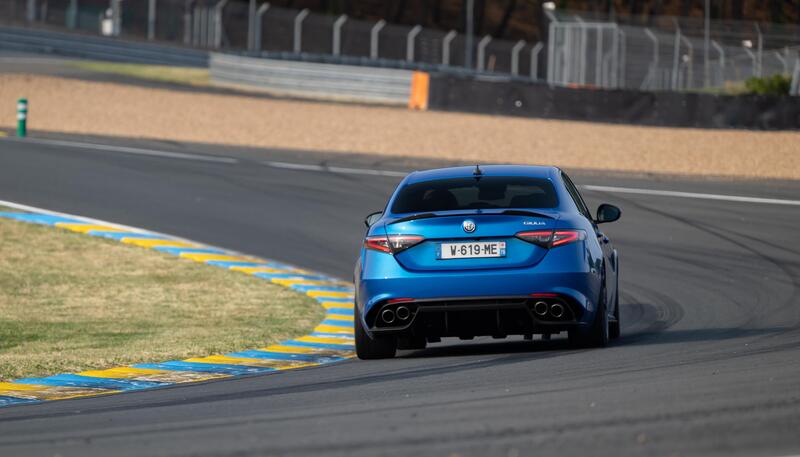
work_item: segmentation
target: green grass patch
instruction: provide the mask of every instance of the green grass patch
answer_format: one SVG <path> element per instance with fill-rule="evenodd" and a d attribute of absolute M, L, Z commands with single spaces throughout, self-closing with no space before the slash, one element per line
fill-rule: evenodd
<path fill-rule="evenodd" d="M 147 80 L 180 84 L 199 86 L 205 86 L 209 84 L 209 69 L 184 67 L 138 64 L 117 63 L 93 61 L 78 61 L 71 64 L 74 66 L 84 70 L 96 72 L 122 75 Z"/>
<path fill-rule="evenodd" d="M 728 81 L 721 87 L 693 89 L 686 92 L 716 95 L 728 95 L 732 96 L 745 95 L 763 95 L 788 96 L 790 91 L 791 79 L 790 75 L 775 74 L 775 75 L 762 78 L 753 77 L 741 82 L 736 82 Z"/>
<path fill-rule="evenodd" d="M 255 277 L 197 263 L 159 252 L 45 226 L 0 219 L 0 381 L 20 378 L 193 357 L 260 347 L 307 333 L 323 318 L 323 310 L 313 299 Z"/>
<path fill-rule="evenodd" d="M 752 94 L 763 95 L 788 96 L 790 93 L 792 78 L 788 75 L 776 74 L 771 76 L 760 78 L 756 77 L 750 78 L 745 81 L 745 86 L 748 92 Z"/>

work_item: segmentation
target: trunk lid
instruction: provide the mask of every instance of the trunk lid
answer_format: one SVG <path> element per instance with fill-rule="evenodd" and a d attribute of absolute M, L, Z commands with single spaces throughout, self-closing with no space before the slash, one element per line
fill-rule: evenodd
<path fill-rule="evenodd" d="M 387 234 L 419 235 L 424 237 L 425 241 L 394 255 L 398 262 L 406 269 L 420 271 L 492 269 L 528 267 L 537 264 L 547 253 L 547 249 L 516 238 L 515 234 L 523 231 L 550 230 L 555 228 L 558 216 L 557 211 L 523 211 L 507 210 L 491 212 L 486 211 L 429 213 L 421 218 L 409 220 L 402 218 L 387 223 L 384 228 Z M 506 249 L 501 257 L 455 258 L 443 258 L 442 251 L 453 252 L 455 247 L 461 247 L 457 243 L 467 243 L 479 248 L 483 242 L 500 242 L 492 246 Z M 475 225 L 472 232 L 465 230 L 465 221 L 468 229 L 472 228 L 468 221 Z"/>

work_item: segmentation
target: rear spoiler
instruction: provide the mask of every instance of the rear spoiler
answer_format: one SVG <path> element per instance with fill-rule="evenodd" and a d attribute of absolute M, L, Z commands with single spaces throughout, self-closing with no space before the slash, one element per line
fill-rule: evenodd
<path fill-rule="evenodd" d="M 548 219 L 555 219 L 554 217 L 549 215 L 532 211 L 515 209 L 510 209 L 497 213 L 463 213 L 440 215 L 431 212 L 425 213 L 420 213 L 400 218 L 385 224 L 388 225 L 414 220 L 437 217 L 472 217 L 484 215 L 515 215 L 536 217 Z"/>

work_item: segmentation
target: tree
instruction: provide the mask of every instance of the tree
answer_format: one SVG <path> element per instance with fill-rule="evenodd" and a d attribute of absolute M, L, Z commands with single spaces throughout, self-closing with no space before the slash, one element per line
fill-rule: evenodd
<path fill-rule="evenodd" d="M 397 6 L 394 13 L 391 17 L 392 17 L 392 22 L 397 23 L 401 23 L 406 9 L 406 0 L 400 0 L 397 2 Z"/>
<path fill-rule="evenodd" d="M 683 16 L 688 16 L 691 8 L 691 5 L 692 1 L 690 0 L 682 0 L 681 5 L 680 15 Z"/>
<path fill-rule="evenodd" d="M 483 35 L 484 26 L 485 12 L 486 0 L 475 0 L 474 8 L 475 8 L 474 18 L 475 20 L 475 30 L 477 35 Z"/>
<path fill-rule="evenodd" d="M 743 20 L 743 0 L 731 0 L 731 14 L 734 20 Z"/>
<path fill-rule="evenodd" d="M 516 0 L 509 0 L 504 11 L 501 21 L 493 34 L 494 37 L 501 38 L 505 36 L 509 21 L 516 7 Z"/>
<path fill-rule="evenodd" d="M 784 2 L 781 0 L 769 0 L 770 21 L 772 22 L 779 23 L 784 22 L 783 5 Z"/>

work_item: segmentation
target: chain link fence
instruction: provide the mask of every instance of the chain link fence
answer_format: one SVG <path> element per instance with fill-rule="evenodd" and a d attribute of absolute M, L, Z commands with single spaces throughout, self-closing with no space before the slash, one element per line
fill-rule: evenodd
<path fill-rule="evenodd" d="M 9 25 L 43 25 L 135 39 L 156 40 L 192 47 L 254 53 L 280 53 L 307 56 L 339 57 L 351 64 L 355 60 L 366 64 L 435 67 L 443 69 L 464 70 L 466 39 L 462 33 L 390 24 L 383 21 L 373 22 L 278 7 L 265 2 L 257 2 L 252 12 L 248 2 L 221 0 L 0 0 L 0 22 Z M 515 42 L 476 36 L 472 57 L 476 71 L 502 73 L 537 78 L 544 77 L 538 59 L 542 46 L 535 43 Z M 113 22 L 104 32 L 104 20 Z"/>
<path fill-rule="evenodd" d="M 547 78 L 549 83 L 568 86 L 573 85 L 646 90 L 701 90 L 728 89 L 739 86 L 750 77 L 767 77 L 779 74 L 791 77 L 800 59 L 800 26 L 768 24 L 738 21 L 709 21 L 707 42 L 703 19 L 656 16 L 645 18 L 619 17 L 583 12 L 551 11 L 548 49 L 549 67 Z"/>
<path fill-rule="evenodd" d="M 261 32 L 254 39 L 251 51 L 287 52 L 337 56 L 386 61 L 397 61 L 446 67 L 464 67 L 466 40 L 462 33 L 390 24 L 383 21 L 371 22 L 340 16 L 332 16 L 277 7 L 269 7 L 260 11 L 254 27 Z M 516 67 L 512 68 L 512 52 L 518 43 L 484 37 L 483 45 L 478 44 L 473 52 L 476 69 L 480 71 L 530 75 L 530 60 L 526 57 L 518 60 Z M 237 29 L 247 30 L 246 16 L 235 23 L 233 17 L 225 10 L 225 30 Z M 222 47 L 243 48 L 242 44 L 228 36 Z M 521 51 L 525 48 L 530 50 L 536 44 L 523 43 L 522 47 L 518 47 L 520 55 L 530 55 Z"/>
<path fill-rule="evenodd" d="M 367 21 L 272 6 L 268 3 L 227 0 L 0 0 L 0 23 L 50 26 L 141 40 L 153 40 L 204 49 L 216 49 L 260 55 L 282 55 L 288 58 L 380 66 L 495 73 L 548 82 L 553 85 L 646 90 L 707 90 L 735 88 L 752 76 L 795 75 L 800 64 L 800 26 L 712 20 L 709 24 L 709 40 L 705 41 L 705 25 L 702 18 L 658 16 L 617 16 L 561 10 L 545 10 L 550 20 L 547 43 L 515 42 L 477 36 L 470 54 L 475 68 L 465 69 L 467 39 L 461 33 Z"/>

